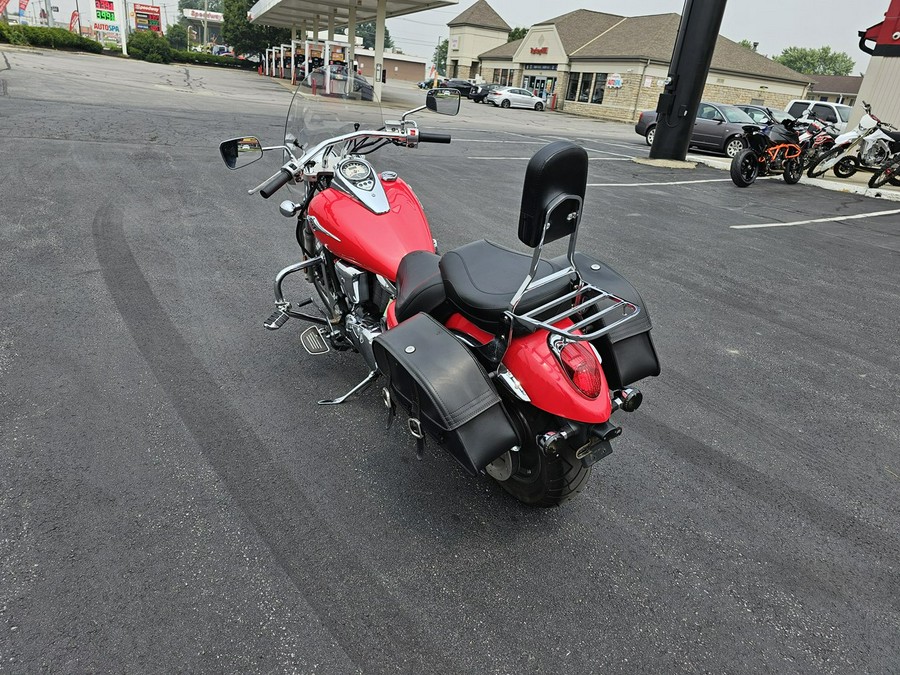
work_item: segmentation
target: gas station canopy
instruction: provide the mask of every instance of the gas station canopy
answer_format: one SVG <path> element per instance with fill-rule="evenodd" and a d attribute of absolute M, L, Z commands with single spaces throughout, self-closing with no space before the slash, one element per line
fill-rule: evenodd
<path fill-rule="evenodd" d="M 355 19 L 357 23 L 376 20 L 379 0 L 260 0 L 251 7 L 248 13 L 251 22 L 271 26 L 299 29 L 301 22 L 318 22 L 320 27 L 324 27 L 333 11 L 335 28 L 349 24 L 351 5 L 357 9 Z M 458 4 L 458 0 L 385 0 L 386 10 L 386 19 Z"/>

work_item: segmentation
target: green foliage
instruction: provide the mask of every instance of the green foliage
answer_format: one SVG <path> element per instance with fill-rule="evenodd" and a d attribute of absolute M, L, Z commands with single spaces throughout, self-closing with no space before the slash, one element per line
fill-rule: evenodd
<path fill-rule="evenodd" d="M 508 32 L 508 38 L 507 42 L 511 42 L 522 39 L 527 35 L 528 28 L 524 27 L 517 27 Z"/>
<path fill-rule="evenodd" d="M 127 48 L 130 57 L 155 63 L 169 63 L 171 60 L 171 47 L 166 39 L 154 31 L 138 31 L 131 34 L 127 42 Z"/>
<path fill-rule="evenodd" d="M 217 56 L 203 52 L 185 51 L 177 51 L 173 50 L 171 53 L 171 60 L 175 62 L 202 65 L 216 66 L 234 68 L 252 70 L 256 70 L 258 66 L 256 62 L 244 59 L 238 59 L 234 57 Z"/>
<path fill-rule="evenodd" d="M 844 76 L 848 75 L 853 71 L 855 64 L 852 58 L 844 52 L 833 52 L 828 45 L 817 49 L 813 48 L 791 47 L 784 49 L 780 55 L 772 59 L 800 73 L 818 75 L 833 75 Z"/>
<path fill-rule="evenodd" d="M 446 73 L 447 59 L 449 43 L 449 40 L 445 38 L 435 49 L 432 59 L 435 64 L 437 73 Z"/>
<path fill-rule="evenodd" d="M 95 53 L 102 53 L 103 49 L 100 43 L 77 35 L 62 28 L 50 28 L 18 25 L 14 26 L 0 24 L 0 41 L 18 45 L 83 51 Z"/>
<path fill-rule="evenodd" d="M 174 24 L 168 27 L 166 38 L 171 48 L 175 50 L 184 50 L 188 48 L 187 37 L 187 29 L 183 26 L 179 24 Z"/>
<path fill-rule="evenodd" d="M 219 13 L 223 12 L 223 8 L 224 4 L 223 0 L 179 0 L 178 6 L 179 10 L 179 14 L 182 14 L 181 10 L 186 9 L 193 9 Z"/>
<path fill-rule="evenodd" d="M 755 43 L 743 38 L 739 43 L 741 45 L 752 51 L 756 52 L 759 44 L 758 42 Z"/>
<path fill-rule="evenodd" d="M 373 21 L 358 23 L 356 26 L 356 36 L 363 38 L 363 47 L 367 49 L 374 49 L 376 32 L 376 23 Z M 390 35 L 389 30 L 385 26 L 384 43 L 384 48 L 389 49 L 394 47 L 394 43 Z"/>
<path fill-rule="evenodd" d="M 255 54 L 261 56 L 268 47 L 278 44 L 290 43 L 290 30 L 250 24 L 247 18 L 247 13 L 254 3 L 254 0 L 224 0 L 224 21 L 221 34 L 225 44 L 231 45 L 236 54 Z"/>

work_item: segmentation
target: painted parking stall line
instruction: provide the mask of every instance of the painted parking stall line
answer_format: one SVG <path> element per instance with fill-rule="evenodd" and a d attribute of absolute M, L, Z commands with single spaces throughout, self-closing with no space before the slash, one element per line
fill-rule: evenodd
<path fill-rule="evenodd" d="M 646 187 L 659 186 L 680 185 L 725 182 L 731 182 L 730 178 L 725 179 L 704 179 L 677 181 L 661 182 L 616 183 L 588 183 L 587 187 Z"/>
<path fill-rule="evenodd" d="M 531 160 L 533 157 L 509 157 L 487 156 L 468 156 L 467 159 L 476 160 Z M 617 157 L 589 157 L 588 161 L 631 161 L 630 159 Z"/>
<path fill-rule="evenodd" d="M 737 225 L 730 226 L 730 229 L 757 229 L 781 227 L 787 227 L 810 224 L 833 222 L 840 222 L 844 221 L 887 216 L 900 214 L 900 208 L 891 210 L 844 216 L 840 216 L 805 220 L 789 222 L 780 222 Z"/>

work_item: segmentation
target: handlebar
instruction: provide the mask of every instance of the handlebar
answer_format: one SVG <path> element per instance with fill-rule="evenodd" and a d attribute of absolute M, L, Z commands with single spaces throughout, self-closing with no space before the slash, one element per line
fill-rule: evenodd
<path fill-rule="evenodd" d="M 284 168 L 282 168 L 279 172 L 270 178 L 259 190 L 259 192 L 263 198 L 267 199 L 286 184 L 291 181 L 293 177 L 290 171 Z"/>
<path fill-rule="evenodd" d="M 423 132 L 420 131 L 418 135 L 419 141 L 421 143 L 435 143 L 450 144 L 452 139 L 450 134 Z"/>

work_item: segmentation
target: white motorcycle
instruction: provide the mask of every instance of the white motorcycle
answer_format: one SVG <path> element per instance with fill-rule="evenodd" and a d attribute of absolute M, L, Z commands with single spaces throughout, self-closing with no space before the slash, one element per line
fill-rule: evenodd
<path fill-rule="evenodd" d="M 884 122 L 872 114 L 870 104 L 863 102 L 866 113 L 860 120 L 856 129 L 845 133 L 837 137 L 834 148 L 824 154 L 810 166 L 807 175 L 812 178 L 819 177 L 831 169 L 838 178 L 848 178 L 858 171 L 879 172 L 890 156 L 900 150 L 900 134 L 893 125 Z"/>

